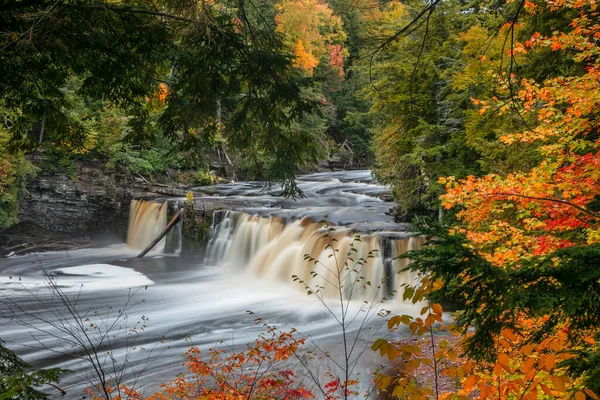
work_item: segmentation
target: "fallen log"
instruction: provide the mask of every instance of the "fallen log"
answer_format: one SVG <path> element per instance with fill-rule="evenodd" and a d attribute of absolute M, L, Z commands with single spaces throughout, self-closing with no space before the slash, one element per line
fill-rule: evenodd
<path fill-rule="evenodd" d="M 134 258 L 143 258 L 149 251 L 159 243 L 161 239 L 163 239 L 166 235 L 176 224 L 183 216 L 184 210 L 183 208 L 177 212 L 159 235 L 140 253 Z"/>

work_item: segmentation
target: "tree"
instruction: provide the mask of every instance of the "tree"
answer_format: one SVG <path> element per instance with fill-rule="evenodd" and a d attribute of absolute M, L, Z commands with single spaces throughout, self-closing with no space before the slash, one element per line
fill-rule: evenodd
<path fill-rule="evenodd" d="M 288 44 L 293 50 L 295 65 L 307 73 L 312 74 L 315 68 L 320 64 L 324 64 L 337 71 L 338 75 L 343 75 L 344 59 L 347 54 L 345 47 L 346 34 L 340 17 L 335 15 L 327 3 L 319 0 L 300 1 L 296 0 L 280 0 L 276 6 L 278 12 L 276 19 L 278 31 L 284 33 Z"/>
<path fill-rule="evenodd" d="M 31 150 L 50 132 L 55 142 L 69 142 L 73 148 L 83 148 L 86 138 L 85 126 L 69 113 L 73 105 L 63 89 L 74 75 L 81 81 L 76 93 L 80 98 L 110 102 L 124 109 L 129 116 L 129 139 L 143 143 L 154 131 L 148 128 L 151 119 L 146 104 L 164 84 L 164 105 L 157 122 L 162 133 L 181 148 L 197 151 L 209 149 L 219 133 L 225 131 L 228 144 L 237 149 L 258 148 L 274 159 L 267 177 L 284 183 L 291 193 L 295 191 L 293 179 L 297 166 L 315 160 L 321 145 L 311 135 L 300 135 L 291 126 L 315 110 L 318 102 L 303 93 L 311 82 L 293 66 L 294 60 L 276 28 L 274 19 L 267 18 L 273 7 L 258 1 L 244 2 L 198 2 L 58 1 L 32 0 L 5 4 L 0 9 L 2 28 L 0 83 L 5 126 L 10 135 L 12 148 Z"/>
<path fill-rule="evenodd" d="M 223 400 L 250 399 L 310 399 L 315 397 L 302 385 L 292 370 L 278 369 L 277 365 L 292 357 L 305 340 L 293 338 L 293 333 L 285 333 L 272 330 L 267 334 L 262 335 L 244 351 L 230 353 L 222 348 L 211 348 L 204 358 L 198 348 L 192 347 L 186 353 L 185 365 L 189 372 L 188 376 L 182 375 L 172 381 L 161 385 L 162 390 L 147 399 L 168 400 L 196 398 L 201 399 L 207 398 Z M 141 399 L 145 398 L 137 391 L 125 388 L 123 390 L 128 399 Z"/>
<path fill-rule="evenodd" d="M 407 393 L 414 399 L 426 391 L 442 398 L 467 398 L 478 392 L 480 398 L 538 398 L 538 394 L 561 398 L 588 396 L 595 399 L 598 390 L 597 377 L 600 370 L 599 351 L 596 341 L 600 325 L 598 305 L 599 274 L 594 265 L 600 255 L 598 246 L 572 247 L 520 262 L 519 268 L 498 268 L 473 250 L 466 236 L 439 225 L 421 219 L 418 232 L 427 237 L 426 247 L 403 255 L 412 260 L 408 268 L 422 273 L 424 277 L 418 286 L 405 290 L 405 297 L 417 302 L 428 299 L 432 302 L 421 310 L 421 317 L 396 316 L 389 319 L 389 326 L 407 325 L 415 336 L 432 335 L 430 339 L 419 346 L 409 345 L 399 346 L 379 340 L 373 347 L 391 359 L 404 356 L 406 372 L 397 378 L 381 375 L 378 380 L 384 389 Z M 437 378 L 445 375 L 456 379 L 456 386 L 442 394 L 439 387 L 415 388 L 409 377 L 421 364 L 434 367 Z M 433 356 L 424 355 L 422 346 L 432 347 L 434 333 L 443 330 L 460 336 L 455 345 L 434 347 Z M 445 325 L 440 304 L 432 301 L 441 298 L 458 310 L 451 324 Z"/>
<path fill-rule="evenodd" d="M 541 162 L 529 170 L 513 172 L 505 175 L 490 174 L 480 178 L 470 177 L 460 182 L 452 178 L 442 180 L 448 191 L 441 199 L 445 208 L 460 208 L 457 215 L 466 230 L 468 238 L 485 257 L 499 266 L 533 255 L 549 254 L 559 248 L 580 244 L 591 244 L 599 241 L 597 199 L 600 194 L 599 143 L 597 135 L 598 116 L 596 111 L 600 105 L 600 99 L 597 87 L 599 76 L 599 48 L 593 38 L 598 26 L 587 16 L 594 13 L 594 4 L 568 3 L 557 6 L 549 2 L 546 6 L 550 12 L 560 12 L 562 8 L 578 11 L 578 17 L 573 19 L 569 30 L 546 33 L 535 32 L 525 43 L 515 43 L 513 48 L 523 52 L 544 52 L 549 49 L 571 59 L 573 63 L 586 63 L 585 72 L 562 77 L 553 77 L 540 82 L 530 78 L 521 79 L 517 90 L 514 75 L 505 79 L 499 90 L 508 99 L 475 100 L 482 115 L 497 108 L 500 113 L 508 113 L 516 106 L 526 118 L 537 121 L 535 125 L 518 131 L 506 132 L 500 139 L 504 146 L 526 143 L 536 146 Z"/>
<path fill-rule="evenodd" d="M 34 370 L 26 363 L 18 357 L 15 353 L 4 347 L 4 343 L 0 340 L 0 399 L 6 400 L 19 399 L 29 400 L 46 399 L 47 395 L 37 390 L 44 385 L 51 385 L 64 394 L 65 392 L 57 386 L 60 376 L 65 371 L 58 369 L 38 370 Z"/>
<path fill-rule="evenodd" d="M 426 14 L 418 31 L 391 43 L 377 53 L 373 60 L 365 60 L 361 72 L 370 76 L 373 84 L 366 87 L 363 94 L 372 101 L 371 114 L 375 122 L 373 127 L 374 145 L 377 161 L 376 175 L 381 182 L 391 184 L 394 197 L 399 205 L 399 214 L 405 215 L 410 211 L 419 210 L 423 212 L 437 209 L 437 197 L 442 191 L 442 187 L 436 183 L 438 177 L 452 174 L 459 176 L 480 173 L 477 164 L 478 154 L 467 147 L 465 132 L 465 114 L 471 106 L 469 90 L 455 90 L 453 83 L 455 75 L 462 70 L 464 61 L 459 34 L 478 22 L 478 14 L 472 11 L 473 2 L 446 2 L 439 5 L 435 13 Z M 398 26 L 406 25 L 425 5 L 424 1 L 406 5 L 392 1 L 384 10 L 381 21 L 373 28 L 373 36 L 386 37 L 392 34 Z"/>
<path fill-rule="evenodd" d="M 524 164 L 512 171 L 462 179 L 442 178 L 448 192 L 440 197 L 444 208 L 456 211 L 457 220 L 449 227 L 436 228 L 421 222 L 422 233 L 429 238 L 429 245 L 419 251 L 407 254 L 413 261 L 410 267 L 426 275 L 425 283 L 438 282 L 437 286 L 422 284 L 414 298 L 443 296 L 457 306 L 456 326 L 463 337 L 461 350 L 467 359 L 461 366 L 451 365 L 445 372 L 459 379 L 460 388 L 448 396 L 468 396 L 476 391 L 481 398 L 538 398 L 545 395 L 554 398 L 597 399 L 600 359 L 597 341 L 600 333 L 597 263 L 599 259 L 597 206 L 600 174 L 598 159 L 599 56 L 597 10 L 596 2 L 563 1 L 523 2 L 517 4 L 519 10 L 501 31 L 507 44 L 503 50 L 509 73 L 497 72 L 497 59 L 471 60 L 465 71 L 478 70 L 491 76 L 494 89 L 473 100 L 482 116 L 492 113 L 521 120 L 509 131 L 501 124 L 500 146 L 507 146 L 513 158 L 526 157 L 534 148 L 536 153 L 532 167 Z M 517 69 L 524 59 L 529 63 L 551 58 L 552 53 L 566 67 L 550 72 L 543 68 Z M 539 24 L 542 15 L 548 18 L 556 16 L 557 24 Z M 518 41 L 517 29 L 530 34 L 523 41 Z M 517 20 L 521 12 L 529 14 L 518 27 Z M 536 69 L 538 74 L 524 75 Z"/>
<path fill-rule="evenodd" d="M 28 177 L 35 175 L 37 169 L 25 160 L 22 154 L 11 154 L 5 150 L 8 140 L 8 134 L 0 127 L 0 229 L 6 228 L 16 222 L 19 210 L 19 201 L 24 189 L 25 182 Z"/>

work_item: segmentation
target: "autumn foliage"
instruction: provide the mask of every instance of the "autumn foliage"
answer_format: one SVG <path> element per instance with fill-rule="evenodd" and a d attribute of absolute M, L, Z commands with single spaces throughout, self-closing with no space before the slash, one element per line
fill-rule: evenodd
<path fill-rule="evenodd" d="M 444 208 L 455 212 L 458 222 L 447 232 L 438 232 L 438 238 L 429 237 L 438 250 L 428 249 L 414 255 L 422 273 L 431 272 L 439 281 L 427 275 L 418 288 L 407 293 L 414 302 L 423 301 L 426 295 L 441 291 L 464 307 L 457 317 L 457 327 L 442 322 L 442 307 L 437 303 L 423 308 L 420 318 L 400 316 L 390 320 L 390 328 L 405 324 L 418 337 L 443 330 L 460 336 L 457 347 L 437 349 L 433 358 L 423 356 L 422 347 L 376 342 L 374 348 L 393 360 L 402 355 L 404 372 L 400 377 L 381 375 L 379 379 L 380 387 L 399 397 L 481 398 L 520 399 L 556 398 L 599 399 L 589 385 L 594 381 L 593 360 L 598 350 L 597 341 L 600 329 L 597 318 L 597 244 L 600 240 L 600 218 L 598 203 L 600 196 L 600 140 L 598 136 L 600 101 L 600 22 L 597 1 L 548 0 L 539 2 L 523 1 L 523 11 L 532 17 L 541 12 L 574 15 L 567 29 L 534 34 L 522 43 L 516 41 L 505 48 L 505 66 L 539 52 L 553 52 L 582 67 L 583 73 L 570 76 L 556 76 L 540 81 L 513 73 L 499 73 L 485 56 L 473 62 L 477 67 L 468 66 L 465 70 L 482 72 L 495 81 L 493 95 L 472 99 L 482 117 L 520 115 L 522 129 L 500 134 L 501 145 L 512 147 L 518 155 L 520 143 L 535 147 L 540 162 L 532 168 L 463 179 L 444 177 L 439 181 L 447 186 L 441 202 Z M 429 365 L 437 376 L 448 375 L 457 381 L 454 390 L 440 394 L 433 389 L 416 387 L 410 377 L 422 363 Z M 521 29 L 513 20 L 500 30 L 510 39 L 511 30 Z M 433 346 L 430 339 L 421 346 Z"/>
<path fill-rule="evenodd" d="M 295 57 L 294 63 L 296 67 L 311 75 L 316 67 L 322 63 L 328 66 L 340 76 L 344 75 L 344 58 L 348 55 L 345 46 L 346 35 L 341 18 L 333 13 L 327 2 L 319 0 L 280 0 L 276 5 L 278 12 L 276 19 L 278 30 L 285 35 Z"/>
<path fill-rule="evenodd" d="M 490 113 L 510 114 L 517 108 L 525 120 L 533 122 L 520 131 L 504 133 L 500 139 L 505 146 L 512 146 L 518 143 L 528 143 L 536 146 L 542 160 L 540 164 L 530 170 L 513 172 L 505 175 L 490 174 L 480 178 L 472 177 L 458 181 L 451 177 L 440 180 L 447 185 L 447 193 L 441 197 L 445 209 L 459 208 L 458 216 L 470 241 L 489 260 L 498 265 L 506 265 L 527 256 L 548 254 L 557 249 L 578 244 L 591 244 L 600 242 L 599 215 L 595 204 L 600 196 L 600 141 L 598 137 L 600 98 L 600 49 L 597 43 L 600 35 L 595 1 L 549 1 L 544 4 L 551 11 L 566 8 L 577 12 L 577 17 L 572 20 L 569 31 L 543 35 L 536 31 L 528 41 L 514 44 L 523 53 L 549 50 L 571 59 L 573 63 L 585 65 L 585 73 L 577 76 L 556 77 L 540 82 L 525 77 L 518 79 L 514 74 L 507 79 L 499 78 L 500 94 L 487 101 L 473 99 L 481 114 Z M 530 12 L 535 13 L 537 7 L 529 6 Z"/>
<path fill-rule="evenodd" d="M 189 373 L 180 375 L 172 381 L 161 385 L 161 391 L 147 398 L 134 389 L 123 387 L 112 390 L 114 400 L 127 399 L 166 400 L 185 399 L 204 399 L 227 400 L 250 399 L 310 399 L 314 397 L 310 391 L 302 386 L 294 372 L 288 369 L 279 368 L 280 364 L 291 358 L 304 343 L 304 339 L 295 339 L 292 333 L 273 331 L 263 335 L 239 353 L 225 348 L 211 348 L 205 355 L 195 346 L 186 351 L 184 365 Z"/>

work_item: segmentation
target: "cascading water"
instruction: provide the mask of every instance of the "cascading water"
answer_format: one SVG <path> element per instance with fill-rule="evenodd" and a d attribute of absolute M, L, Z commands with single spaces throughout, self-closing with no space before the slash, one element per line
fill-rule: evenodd
<path fill-rule="evenodd" d="M 81 311 L 117 309 L 130 301 L 131 289 L 149 287 L 138 294 L 143 301 L 135 301 L 128 315 L 152 317 L 150 328 L 144 334 L 144 343 L 158 343 L 167 338 L 168 346 L 160 347 L 160 356 L 149 365 L 147 352 L 131 352 L 126 340 L 115 341 L 111 354 L 124 366 L 123 356 L 131 354 L 130 366 L 148 365 L 143 380 L 149 391 L 181 372 L 181 356 L 189 347 L 188 335 L 203 353 L 220 341 L 230 339 L 236 343 L 254 342 L 261 329 L 247 314 L 248 309 L 284 331 L 295 327 L 335 358 L 341 354 L 339 326 L 314 298 L 303 295 L 303 285 L 292 284 L 291 276 L 295 274 L 312 286 L 320 285 L 332 292 L 325 279 L 334 280 L 337 276 L 329 271 L 337 263 L 329 257 L 330 251 L 322 224 L 314 223 L 325 216 L 337 228 L 331 234 L 341 255 L 348 251 L 356 232 L 363 232 L 361 242 L 354 242 L 353 259 L 368 258 L 370 251 L 378 250 L 363 269 L 348 275 L 345 286 L 359 275 L 373 283 L 356 293 L 355 299 L 369 300 L 380 295 L 376 288 L 382 278 L 389 276 L 384 292 L 399 289 L 401 299 L 401 283 L 415 283 L 419 277 L 409 272 L 398 273 L 408 262 L 394 257 L 421 246 L 422 238 L 409 238 L 411 225 L 396 223 L 388 211 L 391 205 L 382 200 L 387 189 L 373 180 L 369 171 L 341 171 L 298 176 L 298 184 L 305 196 L 294 201 L 265 191 L 262 182 L 247 182 L 217 185 L 194 189 L 195 193 L 212 200 L 231 199 L 248 207 L 244 212 L 214 211 L 210 242 L 204 262 L 184 253 L 179 257 L 156 257 L 132 258 L 161 232 L 183 199 L 137 200 L 132 202 L 127 246 L 117 245 L 101 248 L 88 248 L 67 252 L 48 252 L 0 259 L 0 291 L 9 291 L 23 308 L 35 303 L 31 295 L 44 286 L 44 274 L 48 272 L 59 279 L 64 291 L 75 294 L 81 305 Z M 43 340 L 50 352 L 40 351 L 38 337 L 32 335 L 30 326 L 19 327 L 11 320 L 2 325 L 2 339 L 13 347 L 26 361 L 42 368 L 62 368 L 77 372 L 62 376 L 61 385 L 72 397 L 87 395 L 86 384 L 80 377 L 93 375 L 93 368 L 71 357 L 55 357 L 65 350 L 56 339 L 63 334 L 59 326 L 40 325 L 48 335 Z M 180 226 L 175 226 L 152 253 L 159 254 L 180 250 Z M 355 343 L 368 349 L 370 337 L 363 334 L 369 329 L 376 333 L 381 321 L 371 321 L 363 328 L 359 317 L 346 333 L 364 337 Z M 43 299 L 49 309 L 41 315 L 36 308 L 36 321 L 51 321 L 64 307 L 55 297 Z M 366 378 L 381 365 L 373 357 L 364 357 L 357 369 Z M 389 302 L 383 307 L 392 311 L 418 313 L 420 306 Z M 304 254 L 309 254 L 326 265 L 319 267 L 304 260 Z M 350 303 L 350 309 L 361 310 L 362 301 Z M 403 338 L 404 332 L 398 331 L 393 338 Z M 321 276 L 311 277 L 311 270 L 317 270 Z M 39 270 L 39 262 L 44 262 L 44 273 Z M 0 314 L 7 311 L 0 303 Z M 11 276 L 22 277 L 17 283 Z"/>
<path fill-rule="evenodd" d="M 340 279 L 348 297 L 352 286 L 355 289 L 351 298 L 365 300 L 379 299 L 388 295 L 392 289 L 402 293 L 402 284 L 415 284 L 418 279 L 417 273 L 402 270 L 409 261 L 396 258 L 407 251 L 419 248 L 424 240 L 420 238 L 391 238 L 376 234 L 360 235 L 358 239 L 355 231 L 342 227 L 331 231 L 322 223 L 316 223 L 307 217 L 287 223 L 281 218 L 273 216 L 265 217 L 240 212 L 224 211 L 215 214 L 211 231 L 212 236 L 207 249 L 206 264 L 217 265 L 239 270 L 246 270 L 259 277 L 292 283 L 292 276 L 296 276 L 312 288 L 319 288 L 327 298 L 338 294 L 336 287 Z M 305 255 L 312 257 L 317 263 L 305 259 Z M 333 257 L 332 247 L 338 250 Z"/>
<path fill-rule="evenodd" d="M 161 232 L 166 226 L 168 203 L 164 202 L 137 200 L 133 200 L 131 204 L 128 229 L 127 244 L 131 249 L 142 250 L 146 248 Z M 163 252 L 165 248 L 166 239 L 163 239 L 155 246 L 154 251 Z"/>

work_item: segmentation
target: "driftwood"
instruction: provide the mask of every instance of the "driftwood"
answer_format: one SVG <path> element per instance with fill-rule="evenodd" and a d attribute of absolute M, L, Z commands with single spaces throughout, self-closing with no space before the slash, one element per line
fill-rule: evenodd
<path fill-rule="evenodd" d="M 168 232 L 174 227 L 179 220 L 183 217 L 184 210 L 182 207 L 177 213 L 170 221 L 160 234 L 140 253 L 134 258 L 143 258 L 149 251 L 159 243 L 161 239 L 165 237 Z"/>
<path fill-rule="evenodd" d="M 60 387 L 56 385 L 51 383 L 46 383 L 50 386 L 53 387 L 58 390 L 61 394 L 61 396 L 64 396 L 68 393 L 65 390 Z"/>

